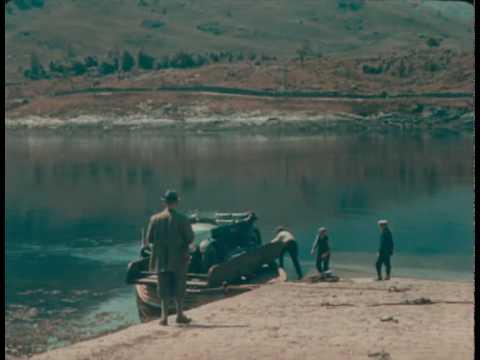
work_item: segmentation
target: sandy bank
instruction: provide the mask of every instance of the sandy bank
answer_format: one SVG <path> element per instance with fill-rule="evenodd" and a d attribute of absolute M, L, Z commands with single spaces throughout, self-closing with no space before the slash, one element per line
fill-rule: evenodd
<path fill-rule="evenodd" d="M 195 323 L 187 327 L 171 326 L 166 328 L 160 327 L 156 321 L 140 325 L 103 337 L 35 356 L 34 360 L 127 359 L 300 359 L 473 359 L 474 291 L 473 284 L 406 279 L 378 282 L 368 279 L 355 279 L 332 283 L 290 283 L 272 284 L 236 297 L 213 303 L 188 311 Z"/>
<path fill-rule="evenodd" d="M 28 116 L 15 119 L 5 118 L 5 128 L 13 130 L 39 129 L 44 130 L 96 130 L 103 131 L 122 130 L 131 131 L 146 130 L 198 132 L 239 131 L 253 132 L 266 131 L 320 132 L 325 131 L 375 131 L 398 130 L 409 131 L 426 130 L 464 132 L 472 132 L 474 128 L 474 115 L 471 111 L 464 114 L 441 116 L 430 115 L 424 117 L 416 115 L 401 113 L 382 113 L 374 115 L 361 115 L 340 112 L 334 113 L 310 114 L 306 112 L 286 113 L 273 111 L 269 113 L 255 112 L 223 115 L 205 114 L 193 114 L 181 119 L 176 119 L 160 114 L 138 114 L 123 116 L 99 115 L 83 115 L 69 118 L 34 116 Z"/>

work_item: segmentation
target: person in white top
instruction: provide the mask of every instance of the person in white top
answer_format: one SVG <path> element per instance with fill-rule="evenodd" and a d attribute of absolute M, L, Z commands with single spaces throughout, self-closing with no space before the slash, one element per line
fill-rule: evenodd
<path fill-rule="evenodd" d="M 283 242 L 285 245 L 280 255 L 279 260 L 279 265 L 282 269 L 284 266 L 284 255 L 288 252 L 291 258 L 297 274 L 298 279 L 301 279 L 303 276 L 300 264 L 298 258 L 298 246 L 294 236 L 287 228 L 283 226 L 278 226 L 275 232 L 276 234 L 271 242 Z"/>

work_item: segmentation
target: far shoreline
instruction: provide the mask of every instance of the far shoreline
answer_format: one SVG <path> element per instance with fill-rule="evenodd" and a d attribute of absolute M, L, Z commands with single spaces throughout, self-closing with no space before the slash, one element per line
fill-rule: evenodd
<path fill-rule="evenodd" d="M 244 114 L 240 113 L 226 116 L 219 115 L 191 117 L 182 119 L 175 119 L 142 114 L 126 116 L 102 115 L 82 115 L 73 117 L 31 116 L 5 119 L 5 131 L 20 132 L 38 131 L 76 133 L 86 132 L 109 133 L 129 133 L 158 132 L 172 134 L 206 134 L 225 133 L 244 134 L 248 133 L 263 134 L 295 134 L 344 133 L 379 133 L 430 134 L 434 133 L 445 134 L 474 134 L 475 114 L 472 112 L 445 120 L 434 116 L 425 118 L 407 113 L 389 113 L 372 116 L 367 116 L 345 113 L 330 113 L 313 115 L 305 114 Z"/>

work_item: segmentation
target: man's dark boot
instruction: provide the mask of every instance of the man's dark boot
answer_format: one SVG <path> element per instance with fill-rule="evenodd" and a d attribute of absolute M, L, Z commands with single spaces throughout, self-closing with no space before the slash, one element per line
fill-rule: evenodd
<path fill-rule="evenodd" d="M 178 316 L 177 315 L 176 322 L 178 324 L 187 324 L 191 323 L 192 320 L 184 315 L 183 314 Z"/>
<path fill-rule="evenodd" d="M 162 299 L 161 302 L 161 319 L 159 323 L 162 326 L 167 326 L 168 324 L 168 302 L 166 299 Z"/>
<path fill-rule="evenodd" d="M 176 323 L 179 324 L 189 324 L 192 320 L 184 315 L 183 310 L 183 299 L 177 299 L 176 302 L 176 306 L 177 314 Z"/>

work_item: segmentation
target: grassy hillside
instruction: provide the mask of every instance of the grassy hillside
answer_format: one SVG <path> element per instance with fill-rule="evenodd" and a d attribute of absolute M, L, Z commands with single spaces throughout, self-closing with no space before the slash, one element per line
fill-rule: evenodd
<path fill-rule="evenodd" d="M 112 53 L 128 50 L 134 54 L 143 49 L 157 58 L 183 51 L 201 54 L 214 51 L 231 51 L 249 56 L 253 54 L 281 58 L 297 58 L 300 48 L 314 55 L 331 55 L 341 57 L 356 57 L 371 56 L 375 54 L 404 52 L 413 49 L 449 49 L 459 52 L 473 53 L 473 9 L 470 4 L 420 1 L 310 0 L 267 0 L 261 1 L 245 0 L 13 0 L 5 8 L 5 69 L 6 81 L 15 81 L 22 78 L 22 70 L 29 65 L 33 53 L 46 65 L 52 60 L 71 61 L 90 55 L 105 57 Z"/>

